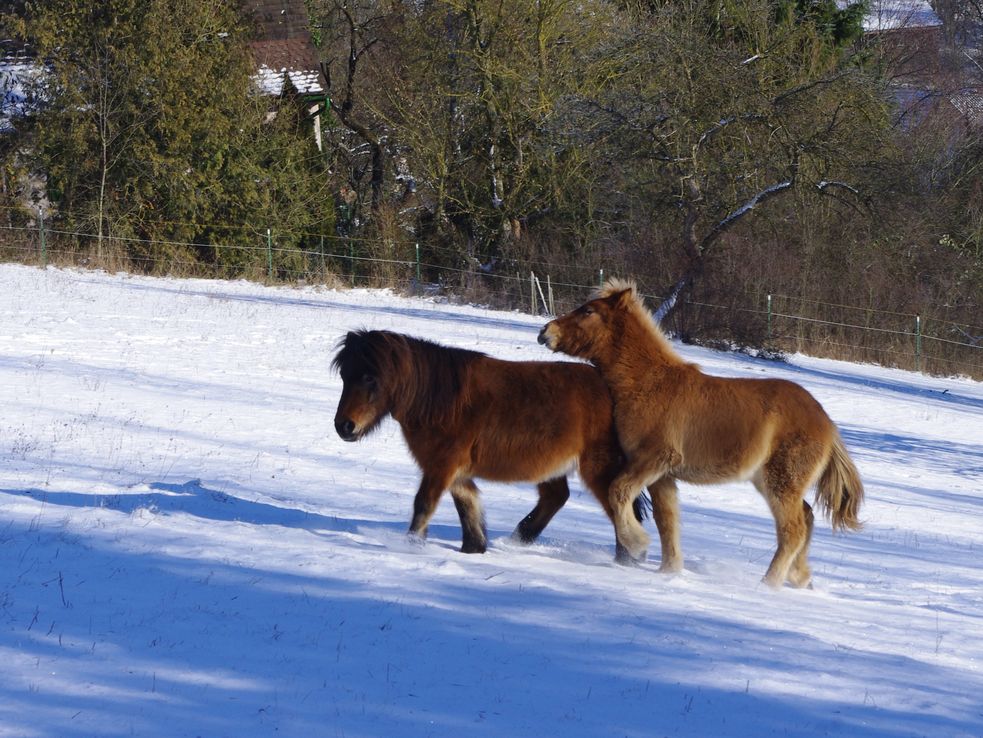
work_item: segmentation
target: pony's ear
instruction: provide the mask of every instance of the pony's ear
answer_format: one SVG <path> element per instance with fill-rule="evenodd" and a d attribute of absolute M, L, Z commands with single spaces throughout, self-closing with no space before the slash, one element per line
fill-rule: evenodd
<path fill-rule="evenodd" d="M 619 291 L 613 294 L 610 299 L 612 305 L 617 306 L 627 306 L 634 298 L 634 290 L 631 288 L 627 288 Z"/>
<path fill-rule="evenodd" d="M 351 351 L 356 349 L 360 342 L 361 334 L 355 331 L 349 331 L 338 342 L 338 349 Z"/>

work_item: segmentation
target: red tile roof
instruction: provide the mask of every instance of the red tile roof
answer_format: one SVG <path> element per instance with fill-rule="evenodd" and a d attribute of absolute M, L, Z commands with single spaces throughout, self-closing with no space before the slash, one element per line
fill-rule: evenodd
<path fill-rule="evenodd" d="M 309 19 L 303 0 L 241 0 L 242 10 L 255 22 L 254 39 L 250 45 L 258 70 L 256 80 L 262 90 L 268 94 L 281 95 L 287 80 L 300 94 L 322 94 L 326 88 L 326 83 L 320 70 L 319 58 L 309 33 Z"/>
<path fill-rule="evenodd" d="M 241 6 L 245 12 L 253 18 L 258 28 L 257 37 L 265 40 L 286 39 L 301 37 L 309 37 L 309 17 L 303 0 L 241 0 Z"/>

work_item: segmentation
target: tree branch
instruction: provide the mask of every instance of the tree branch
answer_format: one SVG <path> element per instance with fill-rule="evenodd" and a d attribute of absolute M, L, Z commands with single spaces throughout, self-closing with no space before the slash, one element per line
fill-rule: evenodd
<path fill-rule="evenodd" d="M 795 182 L 794 176 L 789 179 L 772 185 L 757 193 L 746 202 L 734 210 L 717 223 L 701 240 L 698 249 L 700 256 L 721 235 L 731 228 L 757 206 L 792 188 Z"/>

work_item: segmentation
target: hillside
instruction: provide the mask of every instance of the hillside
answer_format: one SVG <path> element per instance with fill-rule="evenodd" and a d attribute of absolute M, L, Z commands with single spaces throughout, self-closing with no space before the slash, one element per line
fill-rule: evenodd
<path fill-rule="evenodd" d="M 983 384 L 795 356 L 783 365 L 679 345 L 682 354 L 717 375 L 786 377 L 810 389 L 839 425 L 867 485 L 863 532 L 835 536 L 819 521 L 812 549 L 815 590 L 772 592 L 759 583 L 775 544 L 770 514 L 750 484 L 682 488 L 684 574 L 659 576 L 656 561 L 632 569 L 613 565 L 613 531 L 594 499 L 573 479 L 571 498 L 536 545 L 521 548 L 507 537 L 535 500 L 531 485 L 481 484 L 492 544 L 486 555 L 460 555 L 457 515 L 445 497 L 424 546 L 404 538 L 418 477 L 393 421 L 356 445 L 341 442 L 332 425 L 342 383 L 328 368 L 338 340 L 349 328 L 387 328 L 511 359 L 551 359 L 535 338 L 543 319 L 372 291 L 269 288 L 243 282 L 181 281 L 6 265 L 0 267 L 0 590 L 0 737 L 59 738 L 106 736 L 633 736 L 983 736 L 983 525 Z"/>

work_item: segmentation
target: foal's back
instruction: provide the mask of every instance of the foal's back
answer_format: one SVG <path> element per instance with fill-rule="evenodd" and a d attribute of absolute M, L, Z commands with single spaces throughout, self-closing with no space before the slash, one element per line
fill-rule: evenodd
<path fill-rule="evenodd" d="M 655 391 L 654 397 L 664 396 L 667 410 L 658 423 L 666 423 L 666 439 L 682 454 L 681 464 L 674 472 L 675 478 L 697 483 L 706 483 L 731 479 L 750 479 L 759 468 L 783 449 L 812 450 L 808 455 L 818 459 L 826 455 L 836 433 L 835 426 L 817 400 L 800 385 L 783 379 L 763 378 L 724 378 L 705 374 L 692 364 L 670 370 L 675 375 Z"/>

